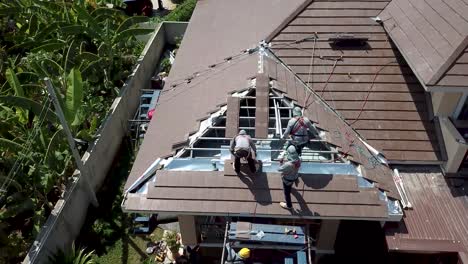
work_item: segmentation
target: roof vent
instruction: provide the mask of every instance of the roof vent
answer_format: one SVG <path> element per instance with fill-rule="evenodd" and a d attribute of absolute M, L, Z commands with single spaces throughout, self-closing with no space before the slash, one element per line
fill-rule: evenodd
<path fill-rule="evenodd" d="M 339 34 L 328 39 L 329 42 L 332 47 L 341 48 L 355 48 L 364 49 L 368 47 L 368 42 L 367 44 L 368 38 L 366 37 L 357 37 L 351 34 Z"/>

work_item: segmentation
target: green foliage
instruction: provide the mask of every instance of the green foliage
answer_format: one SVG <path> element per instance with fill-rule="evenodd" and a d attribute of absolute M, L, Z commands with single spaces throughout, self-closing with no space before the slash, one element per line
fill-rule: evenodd
<path fill-rule="evenodd" d="M 189 21 L 196 5 L 197 0 L 185 0 L 182 4 L 178 5 L 173 11 L 166 16 L 165 15 L 164 20 L 169 21 Z"/>
<path fill-rule="evenodd" d="M 61 250 L 58 251 L 54 256 L 50 257 L 49 262 L 51 264 L 93 264 L 94 262 L 92 259 L 93 251 L 86 253 L 85 254 L 85 249 L 75 249 L 75 245 L 73 244 L 71 249 L 67 252 L 65 252 Z"/>
<path fill-rule="evenodd" d="M 172 66 L 171 62 L 170 64 L 170 59 L 168 58 L 163 58 L 165 59 L 161 60 L 160 65 L 160 70 L 163 72 L 169 73 Z"/>
<path fill-rule="evenodd" d="M 177 252 L 180 246 L 177 239 L 178 235 L 176 232 L 172 231 L 166 231 L 166 233 L 164 235 L 164 239 L 167 245 L 167 246 L 171 252 Z"/>
<path fill-rule="evenodd" d="M 20 263 L 24 257 L 25 252 L 53 207 L 65 185 L 69 182 L 74 168 L 68 146 L 47 94 L 43 78 L 48 77 L 53 84 L 73 133 L 76 138 L 91 142 L 101 122 L 105 117 L 112 102 L 122 86 L 144 47 L 144 43 L 140 43 L 134 36 L 148 33 L 152 30 L 138 28 L 138 24 L 149 19 L 142 17 L 127 17 L 121 10 L 107 8 L 104 4 L 112 2 L 119 7 L 123 2 L 116 0 L 82 0 L 72 1 L 54 0 L 50 1 L 17 0 L 0 2 L 0 187 L 0 263 Z M 103 236 L 113 235 L 106 231 L 108 227 L 103 226 L 100 231 Z"/>

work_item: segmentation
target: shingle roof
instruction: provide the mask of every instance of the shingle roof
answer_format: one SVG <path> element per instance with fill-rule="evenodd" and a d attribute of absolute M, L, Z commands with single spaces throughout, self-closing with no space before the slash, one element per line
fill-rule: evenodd
<path fill-rule="evenodd" d="M 438 168 L 429 168 L 422 170 L 419 168 L 402 168 L 400 174 L 407 193 L 408 198 L 412 205 L 413 209 L 405 211 L 405 216 L 403 222 L 388 224 L 385 226 L 386 238 L 389 250 L 414 251 L 422 252 L 427 251 L 437 252 L 440 251 L 468 251 L 468 180 L 458 187 L 451 187 L 448 180 L 444 176 Z"/>
<path fill-rule="evenodd" d="M 263 173 L 250 177 L 224 176 L 222 172 L 166 171 L 157 171 L 156 176 L 156 184 L 149 186 L 147 197 L 139 195 L 129 194 L 125 203 L 125 210 L 134 212 L 141 211 L 168 212 L 186 214 L 245 216 L 250 215 L 275 217 L 326 218 L 341 218 L 388 219 L 387 204 L 379 199 L 378 191 L 373 188 L 359 188 L 356 177 L 349 175 L 302 175 L 300 185 L 292 191 L 293 212 L 281 208 L 278 203 L 284 200 L 281 177 L 278 173 Z"/>
<path fill-rule="evenodd" d="M 316 91 L 321 93 L 326 101 L 330 104 L 374 147 L 380 150 L 392 163 L 405 162 L 438 162 L 441 158 L 434 126 L 429 116 L 425 92 L 399 52 L 386 34 L 384 28 L 371 18 L 378 15 L 390 1 L 325 1 L 319 0 L 311 3 L 295 17 L 291 17 L 289 24 L 271 36 L 272 48 L 276 55 Z M 344 33 L 368 39 L 368 46 L 361 48 L 341 48 L 330 45 L 328 38 Z M 318 35 L 317 43 L 311 40 L 298 43 L 292 42 L 312 36 L 315 31 Z M 334 61 L 330 59 L 324 60 L 320 56 L 343 56 L 333 69 Z M 310 58 L 314 54 L 313 62 Z"/>
<path fill-rule="evenodd" d="M 405 57 L 409 64 L 428 89 L 446 91 L 454 87 L 463 88 L 468 88 L 468 67 L 462 63 L 465 51 L 468 46 L 468 4 L 461 0 L 392 0 L 379 16 L 382 20 L 386 30 Z"/>
<path fill-rule="evenodd" d="M 171 70 L 164 90 L 170 89 L 171 85 L 199 71 L 207 70 L 208 66 L 222 61 L 227 57 L 237 54 L 242 50 L 255 46 L 287 17 L 303 0 L 274 1 L 264 0 L 246 0 L 232 1 L 225 0 L 221 1 L 198 1 L 195 9 L 183 39 L 174 64 Z M 136 159 L 125 188 L 127 188 L 159 157 L 171 155 L 173 145 L 186 140 L 189 133 L 198 129 L 200 119 L 207 116 L 207 112 L 216 109 L 218 104 L 226 103 L 226 96 L 230 91 L 247 87 L 247 78 L 257 74 L 257 56 L 248 56 L 213 69 L 210 73 L 193 80 L 190 84 L 182 84 L 172 91 L 164 92 L 161 96 L 152 121 Z"/>

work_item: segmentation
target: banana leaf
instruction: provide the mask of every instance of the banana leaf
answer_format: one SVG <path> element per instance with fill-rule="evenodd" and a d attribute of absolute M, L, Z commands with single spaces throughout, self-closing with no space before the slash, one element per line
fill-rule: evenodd
<path fill-rule="evenodd" d="M 24 92 L 18 79 L 18 78 L 15 73 L 11 68 L 8 68 L 6 71 L 6 78 L 11 88 L 13 88 L 16 96 L 24 97 Z"/>
<path fill-rule="evenodd" d="M 154 29 L 135 28 L 131 28 L 123 31 L 119 33 L 114 37 L 113 42 L 114 43 L 120 42 L 120 41 L 124 40 L 129 37 L 139 35 L 144 35 L 149 34 L 154 32 Z"/>
<path fill-rule="evenodd" d="M 65 113 L 67 121 L 71 124 L 74 120 L 77 113 L 82 104 L 83 98 L 83 84 L 81 74 L 79 70 L 73 68 L 67 78 L 67 88 L 65 102 L 65 109 L 66 109 Z"/>
<path fill-rule="evenodd" d="M 43 50 L 41 51 L 51 52 L 64 48 L 66 44 L 66 42 L 58 41 L 53 41 L 48 43 L 47 43 L 40 46 L 31 50 L 31 52 L 37 52 Z"/>
<path fill-rule="evenodd" d="M 43 105 L 32 100 L 24 97 L 14 96 L 0 96 L 0 103 L 13 107 L 17 107 L 23 109 L 31 111 L 37 116 L 40 116 L 40 114 L 43 108 Z M 48 109 L 46 110 L 45 111 L 45 118 L 49 121 L 55 123 L 57 123 L 57 117 L 55 113 L 49 109 Z"/>
<path fill-rule="evenodd" d="M 130 28 L 132 26 L 136 24 L 145 22 L 149 21 L 149 18 L 145 16 L 133 16 L 135 17 L 130 17 L 121 23 L 117 30 L 117 33 L 119 33 Z"/>

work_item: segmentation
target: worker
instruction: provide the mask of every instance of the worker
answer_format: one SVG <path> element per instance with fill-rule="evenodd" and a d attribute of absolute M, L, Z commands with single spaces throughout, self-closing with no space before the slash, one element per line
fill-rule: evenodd
<path fill-rule="evenodd" d="M 294 145 L 299 156 L 303 155 L 302 154 L 302 150 L 305 146 L 309 146 L 310 140 L 312 138 L 319 138 L 317 130 L 310 120 L 306 117 L 303 117 L 301 108 L 297 106 L 293 108 L 293 117 L 289 120 L 288 125 L 284 134 L 283 135 L 282 139 L 285 140 L 290 136 L 292 141 L 286 146 Z"/>
<path fill-rule="evenodd" d="M 296 187 L 297 186 L 299 175 L 299 169 L 301 165 L 301 161 L 295 147 L 291 144 L 287 149 L 287 162 L 280 161 L 281 165 L 277 170 L 281 173 L 283 185 L 283 189 L 285 198 L 285 202 L 280 202 L 280 206 L 285 209 L 291 210 L 292 208 L 291 195 L 291 191 L 293 183 L 296 183 Z"/>
<path fill-rule="evenodd" d="M 231 243 L 227 243 L 226 246 L 227 257 L 226 258 L 225 264 L 246 264 L 247 261 L 250 257 L 250 249 L 246 248 L 242 248 L 237 254 L 235 251 L 231 246 Z"/>
<path fill-rule="evenodd" d="M 125 11 L 128 16 L 132 16 L 135 14 L 140 15 L 142 14 L 149 17 L 152 16 L 153 10 L 153 5 L 151 0 L 125 0 L 123 1 L 126 5 Z"/>
<path fill-rule="evenodd" d="M 241 165 L 240 160 L 242 158 L 247 160 L 250 169 L 252 173 L 256 172 L 255 160 L 252 155 L 256 155 L 256 147 L 253 141 L 249 135 L 247 135 L 245 130 L 240 130 L 239 134 L 231 140 L 230 147 L 230 152 L 235 156 L 234 167 L 236 173 L 239 174 Z"/>

